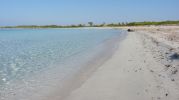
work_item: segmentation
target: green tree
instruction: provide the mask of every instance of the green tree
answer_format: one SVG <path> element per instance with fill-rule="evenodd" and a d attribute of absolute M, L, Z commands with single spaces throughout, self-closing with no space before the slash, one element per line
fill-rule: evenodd
<path fill-rule="evenodd" d="M 93 26 L 93 22 L 88 22 L 88 23 L 90 26 L 91 28 Z"/>

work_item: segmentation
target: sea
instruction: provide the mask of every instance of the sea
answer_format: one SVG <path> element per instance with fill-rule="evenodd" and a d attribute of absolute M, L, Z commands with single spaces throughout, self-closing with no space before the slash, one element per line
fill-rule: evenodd
<path fill-rule="evenodd" d="M 70 79 L 70 77 L 75 77 L 75 73 L 80 73 L 80 70 L 88 67 L 87 69 L 93 67 L 95 63 L 101 62 L 107 60 L 118 47 L 118 41 L 125 37 L 126 32 L 118 29 L 106 29 L 88 28 L 66 29 L 60 29 L 0 29 L 0 100 L 33 100 L 37 99 L 40 100 L 44 100 L 52 94 L 54 94 L 58 91 L 64 87 L 65 81 L 66 79 Z M 60 95 L 60 91 L 58 95 Z"/>

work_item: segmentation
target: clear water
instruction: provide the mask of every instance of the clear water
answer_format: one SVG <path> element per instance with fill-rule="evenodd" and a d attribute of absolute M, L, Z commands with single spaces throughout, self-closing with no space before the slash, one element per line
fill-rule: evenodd
<path fill-rule="evenodd" d="M 39 73 L 43 75 L 43 73 L 48 72 L 49 69 L 53 69 L 57 70 L 58 68 L 59 76 L 63 78 L 68 75 L 70 71 L 77 70 L 77 66 L 68 66 L 64 63 L 68 62 L 72 65 L 78 64 L 83 62 L 80 56 L 85 56 L 82 54 L 85 54 L 105 41 L 111 38 L 118 36 L 122 32 L 118 30 L 106 29 L 0 29 L 0 97 L 3 97 L 3 95 L 6 95 L 6 91 L 13 90 L 15 86 L 21 82 L 28 83 L 28 80 L 33 79 L 33 74 L 34 78 Z"/>

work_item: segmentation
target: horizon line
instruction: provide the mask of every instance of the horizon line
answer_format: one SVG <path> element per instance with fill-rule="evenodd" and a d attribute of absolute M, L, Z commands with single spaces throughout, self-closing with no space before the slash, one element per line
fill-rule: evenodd
<path fill-rule="evenodd" d="M 128 21 L 130 22 L 126 21 L 120 22 L 121 21 L 117 22 L 112 22 L 108 23 L 110 22 L 106 23 L 107 22 L 100 23 L 96 23 L 92 21 L 90 21 L 86 23 L 72 24 L 68 24 L 64 25 L 60 24 L 44 24 L 40 25 L 36 24 L 26 24 L 12 25 L 0 25 L 0 27 L 5 27 L 18 26 L 50 26 L 54 25 L 59 26 L 71 26 L 75 25 L 73 26 L 82 25 L 86 26 L 87 25 L 88 27 L 89 23 L 90 22 L 91 22 L 95 25 L 99 25 L 106 24 L 104 25 L 111 24 L 117 24 L 122 23 L 120 24 L 124 23 L 128 23 L 141 22 L 158 22 L 171 21 L 179 21 L 179 19 L 177 20 L 167 20 L 153 21 Z"/>

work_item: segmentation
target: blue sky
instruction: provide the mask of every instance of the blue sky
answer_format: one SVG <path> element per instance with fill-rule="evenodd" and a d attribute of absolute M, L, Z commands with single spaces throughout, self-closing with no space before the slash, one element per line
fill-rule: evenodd
<path fill-rule="evenodd" d="M 107 23 L 139 21 L 149 21 L 172 20 L 179 20 L 179 0 L 0 0 L 0 24 L 1 26 L 10 25 L 38 25 L 55 24 L 62 25 L 73 24 L 86 23 L 90 21 L 94 22 L 95 23 L 101 23 L 105 22 Z"/>

